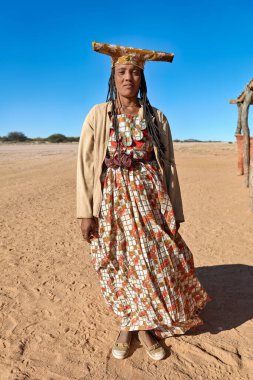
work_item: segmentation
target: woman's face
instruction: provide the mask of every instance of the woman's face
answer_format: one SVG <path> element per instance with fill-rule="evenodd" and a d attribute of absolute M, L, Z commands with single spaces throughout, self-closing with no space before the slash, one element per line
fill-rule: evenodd
<path fill-rule="evenodd" d="M 118 64 L 116 65 L 115 66 L 115 82 L 118 93 L 122 96 L 128 98 L 136 97 L 138 93 L 141 81 L 141 69 L 138 67 L 134 65 L 130 64 Z"/>

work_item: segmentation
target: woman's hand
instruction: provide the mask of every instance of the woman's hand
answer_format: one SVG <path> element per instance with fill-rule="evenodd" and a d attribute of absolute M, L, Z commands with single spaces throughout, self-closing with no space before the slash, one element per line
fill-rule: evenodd
<path fill-rule="evenodd" d="M 96 221 L 95 218 L 83 218 L 81 222 L 81 230 L 84 240 L 88 242 L 90 245 L 91 241 L 90 239 L 94 237 L 98 237 L 98 222 L 96 217 Z"/>

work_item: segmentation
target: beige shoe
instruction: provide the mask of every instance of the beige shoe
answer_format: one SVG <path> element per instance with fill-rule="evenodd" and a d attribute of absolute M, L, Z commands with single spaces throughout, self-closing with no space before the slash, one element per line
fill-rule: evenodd
<path fill-rule="evenodd" d="M 129 351 L 131 343 L 133 333 L 130 334 L 130 337 L 129 342 L 124 342 L 126 343 L 121 342 L 117 342 L 118 337 L 119 338 L 121 331 L 120 331 L 115 341 L 114 345 L 112 349 L 112 353 L 115 358 L 119 359 L 123 359 L 128 356 Z"/>
<path fill-rule="evenodd" d="M 166 352 L 164 349 L 156 339 L 156 343 L 151 346 L 149 346 L 144 342 L 140 336 L 139 331 L 138 333 L 138 337 L 140 341 L 145 348 L 147 353 L 152 359 L 156 360 L 160 360 L 164 358 L 166 354 Z"/>

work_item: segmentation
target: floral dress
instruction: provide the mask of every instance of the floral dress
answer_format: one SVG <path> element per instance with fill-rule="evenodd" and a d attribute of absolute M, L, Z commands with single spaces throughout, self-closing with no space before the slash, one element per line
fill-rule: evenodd
<path fill-rule="evenodd" d="M 170 199 L 164 187 L 160 168 L 155 158 L 152 141 L 148 131 L 145 119 L 141 120 L 139 115 L 117 114 L 121 144 L 127 154 L 132 154 L 134 158 L 142 160 L 133 168 L 119 167 L 107 167 L 102 171 L 101 181 L 103 194 L 100 212 L 98 220 L 98 237 L 91 238 L 91 259 L 98 276 L 103 297 L 107 305 L 115 314 L 121 318 L 121 329 L 129 331 L 151 329 L 157 337 L 163 338 L 184 333 L 195 326 L 202 325 L 203 321 L 198 315 L 202 308 L 212 299 L 206 292 L 196 277 L 193 258 L 192 254 L 179 232 L 176 234 L 176 222 Z M 111 118 L 110 133 L 107 151 L 108 157 L 112 157 L 116 147 L 115 133 Z"/>

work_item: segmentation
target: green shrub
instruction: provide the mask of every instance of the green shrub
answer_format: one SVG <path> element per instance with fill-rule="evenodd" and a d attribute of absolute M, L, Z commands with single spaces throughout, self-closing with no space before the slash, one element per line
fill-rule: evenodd
<path fill-rule="evenodd" d="M 13 142 L 17 141 L 21 142 L 19 141 L 24 141 L 28 140 L 28 139 L 24 133 L 23 132 L 19 132 L 16 131 L 8 133 L 8 135 L 3 137 L 3 141 L 13 141 Z"/>
<path fill-rule="evenodd" d="M 53 134 L 49 136 L 48 135 L 47 141 L 54 143 L 66 142 L 67 141 L 67 137 L 65 135 L 61 134 Z"/>

